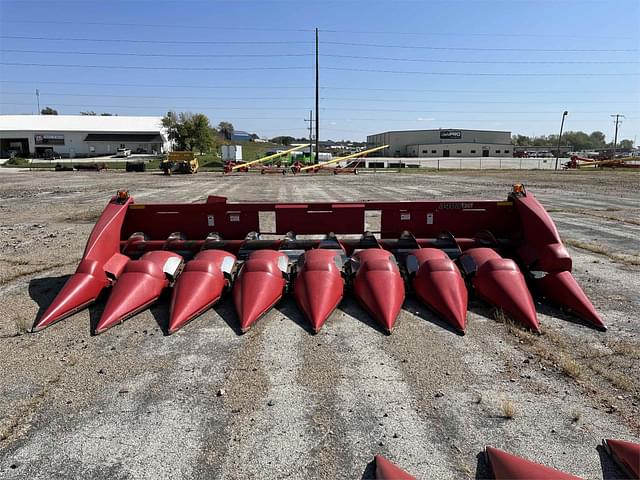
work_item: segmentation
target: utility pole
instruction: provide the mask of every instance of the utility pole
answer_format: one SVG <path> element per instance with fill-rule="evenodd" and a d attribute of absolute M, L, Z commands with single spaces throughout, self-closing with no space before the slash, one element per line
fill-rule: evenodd
<path fill-rule="evenodd" d="M 615 130 L 613 146 L 613 154 L 612 159 L 615 159 L 617 142 L 618 130 L 619 123 L 621 123 L 620 118 L 620 117 L 624 118 L 624 115 L 618 114 L 613 114 L 609 116 L 616 118 L 615 119 Z"/>
<path fill-rule="evenodd" d="M 40 109 L 39 94 L 39 90 L 37 89 L 36 88 L 37 105 L 38 115 L 40 115 L 41 114 Z"/>
<path fill-rule="evenodd" d="M 316 63 L 315 68 L 315 123 L 316 163 L 320 162 L 319 161 L 319 137 L 320 139 L 319 130 L 319 58 L 318 35 L 318 27 L 315 30 L 315 59 Z"/>
<path fill-rule="evenodd" d="M 555 170 L 559 169 L 558 168 L 558 160 L 560 152 L 560 145 L 564 122 L 565 118 L 568 114 L 568 111 L 564 111 L 563 113 L 561 125 L 557 145 L 556 159 L 555 164 Z"/>
<path fill-rule="evenodd" d="M 305 122 L 309 122 L 309 158 L 310 162 L 313 162 L 313 110 L 310 110 L 310 112 L 309 119 L 305 119 Z"/>

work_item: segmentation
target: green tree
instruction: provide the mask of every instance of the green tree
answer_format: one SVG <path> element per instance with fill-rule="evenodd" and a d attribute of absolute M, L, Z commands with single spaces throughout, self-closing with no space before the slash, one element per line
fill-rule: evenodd
<path fill-rule="evenodd" d="M 170 111 L 162 118 L 162 123 L 163 127 L 167 129 L 167 133 L 169 141 L 176 146 L 178 146 L 180 138 L 178 127 L 179 120 L 178 116 L 174 111 Z"/>
<path fill-rule="evenodd" d="M 188 134 L 190 146 L 192 150 L 197 150 L 201 152 L 207 152 L 214 146 L 214 139 L 211 130 L 208 117 L 200 112 L 196 114 L 192 115 L 186 123 L 186 127 Z"/>
<path fill-rule="evenodd" d="M 270 138 L 270 142 L 287 146 L 291 145 L 292 142 L 295 141 L 295 138 L 290 136 L 279 136 L 271 139 Z"/>
<path fill-rule="evenodd" d="M 219 133 L 223 136 L 224 139 L 230 141 L 233 135 L 234 131 L 234 126 L 229 122 L 228 122 L 223 121 L 219 123 L 218 128 Z"/>
<path fill-rule="evenodd" d="M 624 150 L 632 150 L 634 145 L 633 146 L 633 141 L 629 139 L 624 139 L 619 142 L 618 148 Z"/>
<path fill-rule="evenodd" d="M 92 111 L 82 111 L 79 113 L 83 116 L 95 116 L 97 115 L 96 112 Z"/>
<path fill-rule="evenodd" d="M 193 114 L 189 112 L 183 112 L 179 114 L 169 111 L 162 121 L 163 126 L 167 128 L 169 140 L 173 143 L 174 147 L 179 150 L 197 150 L 201 152 L 206 152 L 215 146 L 215 142 L 211 127 L 209 123 L 209 119 L 202 113 Z"/>
<path fill-rule="evenodd" d="M 589 136 L 591 140 L 594 149 L 595 148 L 601 148 L 605 147 L 606 143 L 606 139 L 604 133 L 600 131 L 593 131 Z"/>
<path fill-rule="evenodd" d="M 50 107 L 46 107 L 42 109 L 40 113 L 43 115 L 58 115 L 58 111 Z"/>

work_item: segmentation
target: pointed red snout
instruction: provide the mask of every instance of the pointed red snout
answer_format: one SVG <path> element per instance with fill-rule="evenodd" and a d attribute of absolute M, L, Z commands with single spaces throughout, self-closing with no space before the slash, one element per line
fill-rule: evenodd
<path fill-rule="evenodd" d="M 640 444 L 622 440 L 605 439 L 603 443 L 607 451 L 624 472 L 628 478 L 636 479 L 640 479 Z"/>
<path fill-rule="evenodd" d="M 212 249 L 199 252 L 185 267 L 173 288 L 168 333 L 173 333 L 214 305 L 220 298 L 227 283 L 225 272 L 230 273 L 236 260 L 235 256 L 225 251 Z"/>
<path fill-rule="evenodd" d="M 173 278 L 179 273 L 182 262 L 182 257 L 176 253 L 165 251 L 153 251 L 145 254 L 138 260 L 128 262 L 121 276 L 116 283 L 106 304 L 102 315 L 95 329 L 96 335 L 136 314 L 156 301 L 160 296 L 164 288 L 169 285 L 169 278 Z"/>
<path fill-rule="evenodd" d="M 344 282 L 336 260 L 339 260 L 340 253 L 335 250 L 314 249 L 305 253 L 299 261 L 300 267 L 294 285 L 294 295 L 300 309 L 311 324 L 313 330 L 316 334 L 328 318 L 342 300 L 344 289 Z"/>
<path fill-rule="evenodd" d="M 381 455 L 375 455 L 376 475 L 376 480 L 416 480 L 415 478 Z"/>
<path fill-rule="evenodd" d="M 262 316 L 282 298 L 286 282 L 284 275 L 288 264 L 288 258 L 284 253 L 273 250 L 259 250 L 251 253 L 248 259 L 241 268 L 233 288 L 233 299 L 240 322 L 241 332 L 245 332 Z"/>
<path fill-rule="evenodd" d="M 355 261 L 360 264 L 353 282 L 354 293 L 362 305 L 387 333 L 391 333 L 403 303 L 405 294 L 404 284 L 394 257 L 391 253 L 385 250 L 372 248 L 357 252 L 354 256 Z"/>
<path fill-rule="evenodd" d="M 38 320 L 31 331 L 39 331 L 49 326 L 54 323 L 63 319 L 84 308 L 95 301 L 102 291 L 109 283 L 101 264 L 94 260 L 83 259 L 75 272 L 67 281 L 64 286 L 44 313 Z"/>
<path fill-rule="evenodd" d="M 535 282 L 537 286 L 545 297 L 553 303 L 569 309 L 577 316 L 591 323 L 597 328 L 601 330 L 607 330 L 606 326 L 590 301 L 573 276 L 569 271 L 549 273 Z"/>
<path fill-rule="evenodd" d="M 534 304 L 523 275 L 513 260 L 503 258 L 490 248 L 474 248 L 464 252 L 463 257 L 471 257 L 477 266 L 476 273 L 472 280 L 474 288 L 479 297 L 491 304 L 501 309 L 511 317 L 538 333 L 540 329 Z"/>
<path fill-rule="evenodd" d="M 441 250 L 433 248 L 425 248 L 411 252 L 407 258 L 407 266 L 412 262 L 417 270 L 412 283 L 417 297 L 425 304 L 441 316 L 454 328 L 459 332 L 465 333 L 468 295 L 461 273 L 453 261 Z"/>
<path fill-rule="evenodd" d="M 486 447 L 485 453 L 495 480 L 581 480 L 580 478 L 543 465 L 538 464 L 496 448 Z"/>

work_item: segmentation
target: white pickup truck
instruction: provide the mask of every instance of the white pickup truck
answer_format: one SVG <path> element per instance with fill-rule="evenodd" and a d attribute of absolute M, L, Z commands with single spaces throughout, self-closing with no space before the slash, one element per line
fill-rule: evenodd
<path fill-rule="evenodd" d="M 124 158 L 128 157 L 131 155 L 131 151 L 130 149 L 122 148 L 118 148 L 115 156 L 119 158 L 121 157 Z"/>

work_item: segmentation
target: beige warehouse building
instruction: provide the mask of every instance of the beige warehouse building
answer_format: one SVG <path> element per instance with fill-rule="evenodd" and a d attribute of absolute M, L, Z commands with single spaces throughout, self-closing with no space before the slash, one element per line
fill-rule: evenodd
<path fill-rule="evenodd" d="M 390 131 L 367 136 L 367 144 L 371 147 L 388 144 L 389 147 L 379 152 L 378 156 L 391 157 L 511 157 L 513 153 L 513 147 L 511 143 L 511 132 L 506 131 L 473 130 L 455 129 L 434 129 L 426 130 Z"/>

